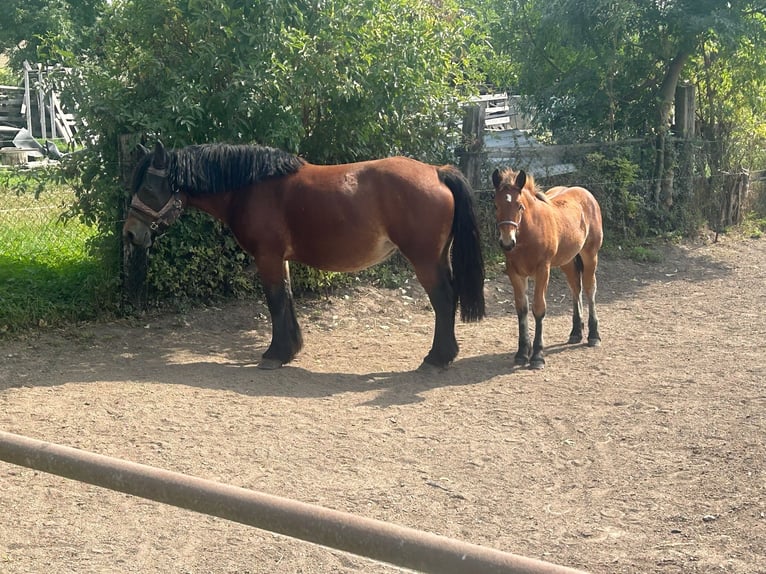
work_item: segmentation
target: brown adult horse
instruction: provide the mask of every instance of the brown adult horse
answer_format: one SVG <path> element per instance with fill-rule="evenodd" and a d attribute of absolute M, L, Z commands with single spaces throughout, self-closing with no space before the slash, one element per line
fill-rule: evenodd
<path fill-rule="evenodd" d="M 312 165 L 297 156 L 269 147 L 219 144 L 208 144 L 167 150 L 158 142 L 153 152 L 146 150 L 134 173 L 132 205 L 122 232 L 126 240 L 148 249 L 156 232 L 171 224 L 187 205 L 209 213 L 229 226 L 240 245 L 253 256 L 264 289 L 272 322 L 272 340 L 259 365 L 263 368 L 276 368 L 291 361 L 302 347 L 302 336 L 295 314 L 287 261 L 297 261 L 322 270 L 344 272 L 358 271 L 383 261 L 398 248 L 414 267 L 415 273 L 428 295 L 435 313 L 435 327 L 432 347 L 423 363 L 445 368 L 459 353 L 454 328 L 458 304 L 464 321 L 478 321 L 485 315 L 483 260 L 470 186 L 457 169 L 450 166 L 436 167 L 402 157 L 331 166 Z"/>
<path fill-rule="evenodd" d="M 543 321 L 546 311 L 546 294 L 551 267 L 560 267 L 565 275 L 573 296 L 573 325 L 568 342 L 572 344 L 581 342 L 583 337 L 582 294 L 583 289 L 589 305 L 588 346 L 599 346 L 600 340 L 595 302 L 598 253 L 603 241 L 602 221 L 599 205 L 590 192 L 581 187 L 555 187 L 544 193 L 538 190 L 532 177 L 523 171 L 495 170 L 492 175 L 495 192 L 494 198 L 501 245 L 505 252 L 507 274 L 513 287 L 515 304 L 519 325 L 519 347 L 514 359 L 517 365 L 531 364 L 531 368 L 543 368 L 545 363 L 543 355 Z M 533 311 L 536 325 L 533 345 L 529 342 L 527 289 L 529 276 L 535 280 Z"/>

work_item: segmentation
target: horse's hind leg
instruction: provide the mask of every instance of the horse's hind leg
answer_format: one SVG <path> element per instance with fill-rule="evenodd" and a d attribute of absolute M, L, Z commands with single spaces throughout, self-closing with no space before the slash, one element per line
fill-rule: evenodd
<path fill-rule="evenodd" d="M 598 253 L 590 255 L 583 253 L 583 270 L 582 279 L 583 289 L 588 305 L 589 310 L 588 327 L 588 346 L 595 347 L 600 345 L 601 339 L 598 328 L 598 319 L 595 300 L 597 289 L 597 284 L 596 273 L 598 262 Z"/>
<path fill-rule="evenodd" d="M 582 342 L 584 325 L 583 322 L 582 291 L 582 258 L 578 255 L 570 262 L 560 267 L 564 273 L 572 295 L 573 304 L 572 327 L 568 341 L 569 344 L 576 344 Z"/>
<path fill-rule="evenodd" d="M 267 369 L 275 369 L 291 361 L 300 350 L 303 344 L 301 331 L 296 319 L 290 281 L 289 268 L 287 262 L 280 262 L 278 270 L 259 267 L 261 277 L 271 318 L 272 328 L 272 340 L 268 348 L 264 353 L 258 368 Z"/>
<path fill-rule="evenodd" d="M 457 356 L 459 348 L 455 335 L 455 317 L 457 306 L 457 301 L 452 282 L 451 272 L 445 259 L 435 264 L 413 264 L 418 279 L 428 295 L 435 314 L 435 325 L 432 347 L 422 363 L 442 368 L 447 367 Z"/>

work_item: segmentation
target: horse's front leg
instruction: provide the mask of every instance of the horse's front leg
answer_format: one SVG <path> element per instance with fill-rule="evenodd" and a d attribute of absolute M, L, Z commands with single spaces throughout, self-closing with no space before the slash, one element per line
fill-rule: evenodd
<path fill-rule="evenodd" d="M 527 294 L 528 284 L 528 278 L 521 276 L 510 270 L 506 270 L 513 288 L 515 308 L 518 320 L 518 349 L 514 358 L 514 363 L 521 366 L 529 363 L 531 348 L 529 333 L 528 315 L 529 307 Z"/>
<path fill-rule="evenodd" d="M 276 369 L 291 361 L 303 346 L 302 334 L 296 318 L 290 280 L 289 267 L 285 260 L 271 265 L 259 265 L 259 270 L 271 318 L 272 328 L 272 339 L 268 348 L 264 353 L 258 366 L 262 369 Z"/>
<path fill-rule="evenodd" d="M 546 293 L 549 281 L 550 273 L 550 267 L 546 266 L 535 275 L 535 287 L 533 307 L 533 312 L 535 319 L 535 334 L 532 349 L 532 353 L 530 361 L 530 366 L 534 369 L 540 369 L 544 368 L 545 364 L 543 353 L 544 346 L 543 335 L 543 324 L 546 312 Z"/>

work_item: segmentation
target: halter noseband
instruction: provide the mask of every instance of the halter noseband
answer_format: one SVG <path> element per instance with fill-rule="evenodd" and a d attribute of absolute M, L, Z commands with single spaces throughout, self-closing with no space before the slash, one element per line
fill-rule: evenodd
<path fill-rule="evenodd" d="M 519 223 L 511 220 L 505 220 L 497 223 L 498 228 L 504 225 L 508 225 L 515 228 L 519 229 Z"/>
<path fill-rule="evenodd" d="M 177 189 L 159 211 L 154 210 L 140 199 L 137 194 L 133 195 L 129 208 L 147 216 L 151 219 L 150 227 L 152 231 L 158 231 L 160 225 L 169 226 L 179 217 L 183 209 L 183 204 L 179 196 Z M 167 177 L 167 170 L 154 168 L 150 166 L 146 172 L 161 177 Z"/>
<path fill-rule="evenodd" d="M 504 225 L 510 226 L 516 229 L 518 229 L 520 225 L 522 213 L 520 213 L 519 221 L 518 222 L 511 220 L 505 220 L 497 222 L 497 227 L 500 228 Z M 511 195 L 509 192 L 506 196 L 509 203 L 510 201 Z M 519 211 L 523 211 L 523 204 Z"/>

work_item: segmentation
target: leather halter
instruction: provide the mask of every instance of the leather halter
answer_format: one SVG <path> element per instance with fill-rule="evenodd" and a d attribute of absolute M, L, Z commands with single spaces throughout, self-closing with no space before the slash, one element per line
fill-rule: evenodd
<path fill-rule="evenodd" d="M 508 225 L 518 229 L 519 227 L 519 223 L 511 220 L 505 220 L 497 223 L 497 226 L 500 227 L 503 225 Z"/>
<path fill-rule="evenodd" d="M 158 212 L 139 199 L 138 194 L 133 195 L 129 208 L 148 217 L 151 219 L 150 228 L 156 232 L 161 225 L 169 226 L 179 217 L 183 210 L 183 204 L 180 198 L 178 190 L 176 190 Z M 149 167 L 146 172 L 161 177 L 167 177 L 167 170 Z"/>
<path fill-rule="evenodd" d="M 504 225 L 507 225 L 517 229 L 519 228 L 521 220 L 522 214 L 524 213 L 520 213 L 519 220 L 518 222 L 511 220 L 505 220 L 497 222 L 497 227 L 500 228 Z M 509 192 L 506 197 L 510 203 L 511 194 Z M 523 211 L 523 205 L 520 211 L 521 212 Z"/>

